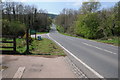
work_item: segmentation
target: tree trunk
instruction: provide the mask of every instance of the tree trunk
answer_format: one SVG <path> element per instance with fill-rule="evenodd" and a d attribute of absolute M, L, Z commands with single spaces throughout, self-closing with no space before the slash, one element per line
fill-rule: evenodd
<path fill-rule="evenodd" d="M 35 41 L 37 39 L 36 36 L 36 32 L 35 35 Z"/>
<path fill-rule="evenodd" d="M 16 20 L 16 16 L 15 9 L 13 6 L 13 14 L 14 20 Z"/>

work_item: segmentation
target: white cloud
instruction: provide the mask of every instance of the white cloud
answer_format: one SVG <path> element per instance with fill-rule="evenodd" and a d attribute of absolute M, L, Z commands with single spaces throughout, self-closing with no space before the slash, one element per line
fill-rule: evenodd
<path fill-rule="evenodd" d="M 82 2 L 77 2 L 73 3 L 73 6 L 81 6 L 82 4 Z"/>
<path fill-rule="evenodd" d="M 77 7 L 81 6 L 83 1 L 86 1 L 84 0 L 71 0 L 72 3 L 71 3 L 67 0 L 69 2 L 65 4 L 69 6 L 73 6 Z"/>

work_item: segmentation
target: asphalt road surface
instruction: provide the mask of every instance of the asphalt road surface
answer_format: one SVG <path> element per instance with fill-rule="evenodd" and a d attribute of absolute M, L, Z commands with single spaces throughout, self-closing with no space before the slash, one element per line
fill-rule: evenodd
<path fill-rule="evenodd" d="M 73 57 L 70 57 L 76 59 L 76 61 L 74 60 L 76 64 L 79 68 L 83 68 L 83 71 L 88 75 L 92 77 L 92 75 L 96 75 L 98 77 L 103 78 L 101 77 L 106 78 L 118 78 L 118 47 L 103 43 L 93 41 L 80 38 L 73 37 L 67 36 L 61 34 L 56 31 L 56 27 L 53 23 L 52 28 L 48 36 L 53 40 L 55 41 L 68 51 Z M 83 66 L 87 68 L 88 70 L 88 71 L 84 69 L 81 65 L 82 62 Z M 87 74 L 88 73 L 90 74 Z"/>

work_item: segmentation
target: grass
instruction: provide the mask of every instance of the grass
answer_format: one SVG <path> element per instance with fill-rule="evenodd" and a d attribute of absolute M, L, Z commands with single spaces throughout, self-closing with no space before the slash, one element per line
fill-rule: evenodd
<path fill-rule="evenodd" d="M 17 38 L 16 41 L 17 47 L 16 45 L 17 48 L 16 49 L 19 53 L 23 53 L 26 49 L 26 45 L 25 47 L 26 43 L 25 39 L 21 39 Z M 13 45 L 13 43 L 0 43 L 0 46 L 8 47 L 12 47 Z M 0 48 L 0 50 L 13 50 L 13 48 Z M 4 38 L 0 40 L 9 41 L 14 41 L 11 39 L 7 39 Z"/>
<path fill-rule="evenodd" d="M 45 34 L 50 32 L 37 32 L 37 34 Z"/>
<path fill-rule="evenodd" d="M 11 43 L 0 43 L 0 46 L 7 47 L 12 47 L 14 45 Z M 0 41 L 12 41 L 14 40 L 10 39 L 0 38 Z M 8 49 L 4 48 L 0 48 L 0 50 L 14 50 L 11 48 L 6 48 Z"/>
<path fill-rule="evenodd" d="M 107 39 L 109 40 L 97 39 L 89 39 L 77 36 L 72 35 L 65 33 L 63 33 L 59 32 L 64 35 L 69 36 L 80 38 L 87 39 L 87 40 L 91 40 L 104 43 L 110 44 L 116 46 L 120 46 L 120 39 L 117 37 L 111 37 Z"/>
<path fill-rule="evenodd" d="M 38 41 L 39 40 L 34 40 L 30 46 L 30 52 L 34 54 L 43 54 L 56 55 L 65 55 L 62 49 L 53 42 L 51 40 L 44 38 L 42 40 Z"/>
<path fill-rule="evenodd" d="M 62 34 L 68 36 L 77 37 L 66 33 L 62 33 L 60 32 Z"/>
<path fill-rule="evenodd" d="M 56 55 L 65 56 L 63 49 L 61 48 L 52 41 L 46 38 L 42 38 L 42 40 L 38 40 L 32 39 L 33 40 L 29 46 L 30 48 L 30 53 L 33 53 L 30 55 Z M 21 54 L 25 52 L 26 50 L 26 40 L 25 39 L 21 39 L 17 38 L 16 40 L 17 48 L 16 47 L 17 52 L 21 53 Z M 13 44 L 11 43 L 1 43 L 0 46 L 4 46 L 2 45 L 7 46 L 13 46 Z M 10 48 L 4 49 L 6 48 L 0 48 L 2 50 L 12 50 Z"/>
<path fill-rule="evenodd" d="M 26 50 L 26 40 L 25 39 L 21 39 L 17 38 L 16 40 L 16 44 L 17 48 L 16 47 L 17 52 L 22 53 L 24 53 Z"/>
<path fill-rule="evenodd" d="M 111 44 L 116 46 L 120 46 L 120 39 L 117 37 L 112 38 L 107 40 L 102 40 L 98 39 L 100 40 L 95 40 L 95 41 L 104 43 Z"/>
<path fill-rule="evenodd" d="M 91 40 L 91 39 L 85 38 L 80 36 L 75 36 L 75 35 L 72 35 L 67 33 L 61 33 L 60 31 L 59 33 L 60 33 L 67 36 L 76 37 L 76 38 L 82 38 L 83 39 Z M 94 40 L 92 39 L 92 40 Z"/>

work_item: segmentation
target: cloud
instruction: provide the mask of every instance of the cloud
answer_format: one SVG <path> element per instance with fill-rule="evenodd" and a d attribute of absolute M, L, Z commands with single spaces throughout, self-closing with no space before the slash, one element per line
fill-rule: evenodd
<path fill-rule="evenodd" d="M 81 6 L 82 4 L 82 2 L 77 2 L 73 3 L 73 6 Z"/>
<path fill-rule="evenodd" d="M 70 2 L 67 0 L 69 2 L 65 4 L 68 6 L 71 6 L 78 7 L 82 5 L 83 0 L 71 0 L 71 2 Z"/>
<path fill-rule="evenodd" d="M 86 0 L 71 0 L 72 4 L 70 6 L 78 7 L 81 6 L 84 1 L 88 1 Z M 67 1 L 68 1 L 69 0 L 67 0 Z"/>
<path fill-rule="evenodd" d="M 26 2 L 26 0 L 21 0 L 21 2 Z"/>

